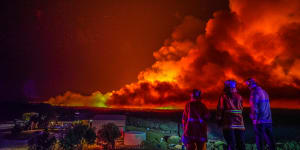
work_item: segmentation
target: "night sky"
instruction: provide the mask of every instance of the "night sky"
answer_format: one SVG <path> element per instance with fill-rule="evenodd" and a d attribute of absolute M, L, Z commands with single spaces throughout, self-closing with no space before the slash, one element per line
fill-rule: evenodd
<path fill-rule="evenodd" d="M 153 52 L 158 50 L 169 37 L 176 26 L 182 21 L 185 16 L 194 16 L 207 21 L 213 12 L 220 9 L 228 9 L 228 2 L 219 0 L 211 1 L 189 0 L 191 1 L 173 0 L 96 0 L 85 1 L 79 0 L 53 0 L 49 1 L 39 0 L 28 0 L 24 1 L 14 0 L 1 1 L 0 9 L 1 11 L 0 16 L 1 20 L 0 29 L 0 65 L 1 69 L 0 82 L 0 100 L 23 100 L 28 98 L 45 99 L 62 93 L 68 90 L 85 94 L 89 94 L 97 90 L 103 92 L 107 92 L 121 88 L 123 85 L 137 81 L 137 76 L 141 70 L 151 66 L 154 63 Z"/>

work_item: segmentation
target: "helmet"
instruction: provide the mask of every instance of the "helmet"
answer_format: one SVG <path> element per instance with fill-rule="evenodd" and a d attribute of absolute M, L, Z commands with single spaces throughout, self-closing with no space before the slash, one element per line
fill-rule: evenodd
<path fill-rule="evenodd" d="M 236 81 L 234 80 L 226 80 L 224 84 L 225 87 L 230 88 L 236 88 Z"/>
<path fill-rule="evenodd" d="M 193 89 L 193 93 L 192 93 L 194 98 L 200 98 L 202 92 L 201 91 L 197 89 Z"/>
<path fill-rule="evenodd" d="M 256 85 L 256 81 L 252 78 L 250 78 L 246 80 L 245 83 L 248 87 L 249 86 Z"/>

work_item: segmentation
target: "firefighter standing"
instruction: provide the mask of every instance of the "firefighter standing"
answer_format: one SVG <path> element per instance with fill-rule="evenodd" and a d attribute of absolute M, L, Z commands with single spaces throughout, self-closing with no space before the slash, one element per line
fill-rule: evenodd
<path fill-rule="evenodd" d="M 269 146 L 270 150 L 275 150 L 275 144 L 272 133 L 272 119 L 270 105 L 269 100 L 269 96 L 266 91 L 259 86 L 252 77 L 246 81 L 246 85 L 247 85 L 251 92 L 249 102 L 250 100 L 251 110 L 250 117 L 252 120 L 254 126 L 254 130 L 256 135 L 256 145 L 258 150 L 263 150 L 264 148 L 264 140 Z"/>
<path fill-rule="evenodd" d="M 217 119 L 218 123 L 223 129 L 223 135 L 228 145 L 228 150 L 245 150 L 244 130 L 245 130 L 242 113 L 243 108 L 242 103 L 242 98 L 237 92 L 236 85 L 236 81 L 232 80 L 227 80 L 226 82 L 225 80 L 224 92 L 220 97 L 217 107 Z"/>
<path fill-rule="evenodd" d="M 186 105 L 183 113 L 182 120 L 183 129 L 184 133 L 183 132 L 182 140 L 185 145 L 187 148 L 187 150 L 195 150 L 197 146 L 197 150 L 201 150 L 206 148 L 205 144 L 207 140 L 207 125 L 206 121 L 209 117 L 209 113 L 207 108 L 201 101 L 201 91 L 194 89 L 191 95 L 191 99 Z"/>

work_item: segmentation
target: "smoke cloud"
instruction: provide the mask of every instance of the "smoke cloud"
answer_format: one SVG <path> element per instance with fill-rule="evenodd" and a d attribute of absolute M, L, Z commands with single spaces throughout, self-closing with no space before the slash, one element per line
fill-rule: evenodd
<path fill-rule="evenodd" d="M 207 23 L 194 17 L 190 16 L 185 17 L 182 22 L 174 31 L 171 36 L 160 49 L 153 54 L 156 60 L 152 67 L 140 72 L 138 76 L 139 81 L 125 86 L 119 90 L 107 94 L 103 100 L 95 99 L 95 92 L 90 96 L 83 96 L 69 92 L 62 96 L 50 99 L 49 102 L 58 105 L 73 105 L 95 106 L 99 102 L 108 107 L 145 108 L 157 108 L 165 106 L 173 106 L 180 109 L 189 98 L 189 92 L 194 88 L 201 89 L 204 93 L 203 97 L 206 103 L 215 103 L 219 95 L 222 90 L 224 81 L 230 79 L 236 79 L 243 90 L 242 84 L 244 80 L 250 77 L 254 78 L 269 92 L 270 96 L 274 101 L 273 107 L 279 106 L 278 100 L 283 101 L 289 101 L 299 99 L 300 95 L 300 26 L 300 1 L 296 0 L 230 0 L 230 10 L 226 10 L 215 12 L 212 17 Z M 98 95 L 104 96 L 99 91 Z M 299 107 L 299 102 L 294 107 Z"/>
<path fill-rule="evenodd" d="M 95 92 L 88 96 L 84 96 L 80 94 L 68 91 L 61 95 L 57 96 L 49 99 L 49 100 L 46 102 L 54 105 L 63 106 L 86 106 L 103 107 L 107 107 L 106 102 L 110 96 L 110 93 L 104 94 L 103 94 L 100 92 L 99 91 Z"/>

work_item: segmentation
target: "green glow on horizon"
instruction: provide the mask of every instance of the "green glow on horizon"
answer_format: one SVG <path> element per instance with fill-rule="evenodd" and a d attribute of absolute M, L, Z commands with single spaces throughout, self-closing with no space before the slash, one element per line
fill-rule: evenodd
<path fill-rule="evenodd" d="M 100 107 L 108 107 L 106 104 L 107 100 L 110 98 L 111 94 L 112 93 L 101 94 L 103 93 L 98 92 L 97 93 L 93 93 L 93 97 L 95 101 L 94 103 L 95 105 L 93 106 Z"/>
<path fill-rule="evenodd" d="M 167 110 L 180 109 L 178 107 L 172 106 L 164 106 L 162 107 L 158 107 L 155 109 Z"/>

